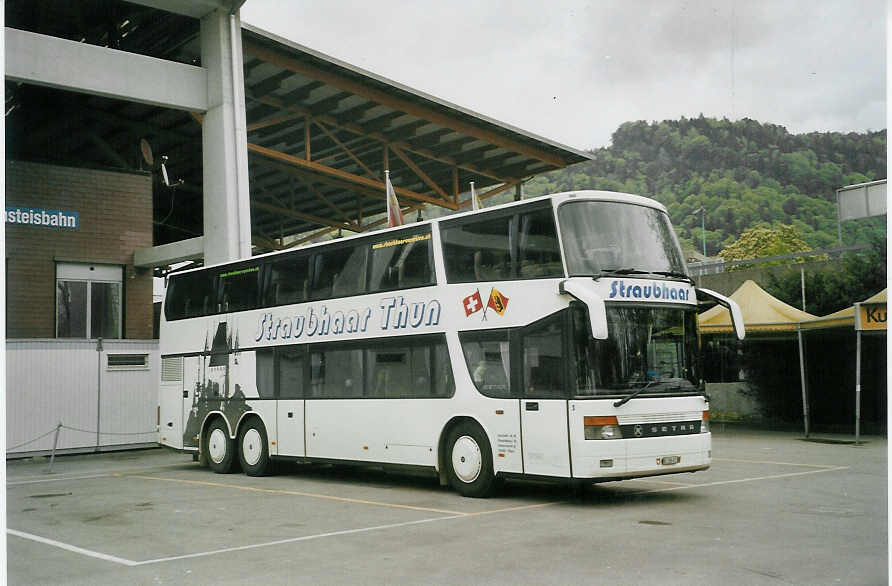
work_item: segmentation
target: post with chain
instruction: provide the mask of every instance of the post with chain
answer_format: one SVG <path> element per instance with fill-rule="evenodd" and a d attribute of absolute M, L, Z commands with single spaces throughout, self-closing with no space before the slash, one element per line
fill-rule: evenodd
<path fill-rule="evenodd" d="M 103 346 L 103 338 L 98 336 L 96 345 L 97 357 L 97 376 L 96 381 L 97 385 L 96 420 L 96 444 L 95 451 L 100 451 L 101 407 L 102 373 L 102 363 L 104 347 Z"/>
<path fill-rule="evenodd" d="M 57 426 L 56 426 L 50 460 L 48 469 L 46 472 L 47 474 L 51 474 L 58 442 L 59 437 L 61 429 L 63 425 L 60 420 Z"/>

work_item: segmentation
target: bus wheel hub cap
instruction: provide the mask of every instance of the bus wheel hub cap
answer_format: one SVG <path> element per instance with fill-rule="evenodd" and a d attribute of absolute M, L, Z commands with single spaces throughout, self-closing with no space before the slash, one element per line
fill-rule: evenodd
<path fill-rule="evenodd" d="M 478 477 L 481 471 L 483 461 L 480 449 L 476 441 L 469 436 L 462 436 L 455 442 L 452 452 L 452 464 L 453 470 L 457 478 L 463 482 L 468 483 L 474 482 Z"/>
<path fill-rule="evenodd" d="M 208 446 L 209 457 L 216 463 L 221 463 L 226 455 L 226 443 L 227 439 L 224 432 L 220 429 L 214 429 L 209 437 Z"/>
<path fill-rule="evenodd" d="M 261 446 L 261 437 L 258 431 L 252 428 L 247 431 L 244 435 L 242 447 L 242 452 L 245 462 L 250 465 L 256 465 L 260 459 L 262 451 Z"/>

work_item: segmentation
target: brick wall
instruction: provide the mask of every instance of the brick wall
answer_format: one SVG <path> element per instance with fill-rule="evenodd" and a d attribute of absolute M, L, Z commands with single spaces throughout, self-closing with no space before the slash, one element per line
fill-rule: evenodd
<path fill-rule="evenodd" d="M 6 161 L 6 205 L 77 211 L 79 215 L 79 229 L 54 229 L 30 225 L 6 224 L 7 286 L 7 338 L 55 338 L 55 263 L 59 261 L 110 264 L 124 267 L 123 281 L 124 297 L 124 338 L 152 339 L 152 280 L 150 270 L 132 267 L 134 249 L 152 246 L 152 184 L 150 175 L 68 167 L 16 161 Z"/>

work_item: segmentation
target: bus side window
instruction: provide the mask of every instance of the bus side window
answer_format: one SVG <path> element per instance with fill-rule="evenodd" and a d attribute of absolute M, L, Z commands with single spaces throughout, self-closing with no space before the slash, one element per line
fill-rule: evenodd
<path fill-rule="evenodd" d="M 296 399 L 304 397 L 303 389 L 306 358 L 306 346 L 286 346 L 277 348 L 278 399 Z"/>
<path fill-rule="evenodd" d="M 411 350 L 408 346 L 384 343 L 379 346 L 365 349 L 368 368 L 366 386 L 366 396 L 372 398 L 407 398 L 425 390 L 413 384 L 410 371 L 411 363 Z"/>
<path fill-rule="evenodd" d="M 513 216 L 487 217 L 470 222 L 465 222 L 454 225 L 445 224 L 441 231 L 448 282 L 470 282 L 513 278 L 510 235 L 514 218 Z"/>
<path fill-rule="evenodd" d="M 559 277 L 563 275 L 563 268 L 552 209 L 548 208 L 533 211 L 519 216 L 518 237 L 519 277 L 524 279 L 535 278 Z"/>
<path fill-rule="evenodd" d="M 268 269 L 267 283 L 264 294 L 264 305 L 270 306 L 291 303 L 301 303 L 307 300 L 307 291 L 309 268 L 309 255 L 293 255 L 271 263 Z"/>
<path fill-rule="evenodd" d="M 416 230 L 408 233 L 404 232 L 387 234 L 386 240 L 372 244 L 369 261 L 369 292 L 384 291 L 434 284 L 434 277 L 430 241 L 430 232 L 420 233 Z"/>
<path fill-rule="evenodd" d="M 214 276 L 206 271 L 198 271 L 172 277 L 168 293 L 168 300 L 166 314 L 167 320 L 173 320 L 208 315 L 214 312 L 215 308 L 211 306 L 214 295 Z"/>
<path fill-rule="evenodd" d="M 367 242 L 355 243 L 351 246 L 320 252 L 313 256 L 313 269 L 311 292 L 313 298 L 338 297 L 362 294 L 365 289 L 367 246 Z"/>
<path fill-rule="evenodd" d="M 413 347 L 413 370 L 416 374 L 416 380 L 423 378 L 430 380 L 430 392 L 432 397 L 450 397 L 454 395 L 455 385 L 452 370 L 445 338 L 441 336 L 436 339 L 430 341 L 428 346 L 422 347 Z M 418 369 L 424 369 L 420 374 Z"/>
<path fill-rule="evenodd" d="M 564 359 L 563 352 L 565 313 L 561 312 L 523 329 L 521 342 L 523 361 L 523 395 L 529 398 L 563 398 L 568 395 L 564 381 Z"/>
<path fill-rule="evenodd" d="M 276 393 L 275 382 L 274 349 L 268 348 L 266 349 L 258 349 L 255 353 L 256 375 L 256 384 L 259 397 L 265 399 L 270 398 L 274 398 Z"/>
<path fill-rule="evenodd" d="M 241 311 L 253 309 L 258 306 L 259 282 L 260 271 L 258 266 L 223 271 L 218 277 L 221 296 L 221 310 L 225 312 Z"/>
<path fill-rule="evenodd" d="M 434 274 L 431 257 L 430 240 L 407 244 L 403 252 L 401 261 L 398 267 L 398 287 L 403 288 L 434 284 Z"/>
<path fill-rule="evenodd" d="M 460 339 L 467 366 L 472 380 L 480 393 L 488 397 L 505 398 L 511 397 L 510 371 L 510 351 L 509 334 L 508 329 L 467 332 L 460 333 Z"/>
<path fill-rule="evenodd" d="M 363 397 L 362 349 L 354 347 L 321 346 L 315 345 L 311 347 L 310 355 L 311 373 L 311 396 L 317 398 L 359 398 Z"/>

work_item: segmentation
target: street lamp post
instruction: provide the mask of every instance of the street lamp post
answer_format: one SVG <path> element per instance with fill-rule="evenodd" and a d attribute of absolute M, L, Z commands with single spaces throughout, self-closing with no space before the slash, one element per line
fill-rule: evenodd
<path fill-rule="evenodd" d="M 701 232 L 703 255 L 705 260 L 707 256 L 706 250 L 705 229 L 705 207 L 701 207 L 691 212 L 692 214 L 701 213 Z"/>

